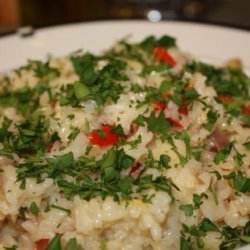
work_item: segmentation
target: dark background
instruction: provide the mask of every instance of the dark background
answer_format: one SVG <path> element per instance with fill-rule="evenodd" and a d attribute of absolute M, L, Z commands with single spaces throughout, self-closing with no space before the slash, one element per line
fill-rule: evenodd
<path fill-rule="evenodd" d="M 88 21 L 118 19 L 143 19 L 147 20 L 151 10 L 156 10 L 161 20 L 174 20 L 189 21 L 216 24 L 250 30 L 250 0 L 0 0 L 0 34 L 11 32 L 22 26 L 43 27 L 60 24 Z"/>

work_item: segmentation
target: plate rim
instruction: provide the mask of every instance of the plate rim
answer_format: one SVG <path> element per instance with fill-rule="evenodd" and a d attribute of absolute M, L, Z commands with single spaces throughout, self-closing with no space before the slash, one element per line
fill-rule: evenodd
<path fill-rule="evenodd" d="M 105 19 L 103 20 L 94 20 L 77 22 L 67 23 L 58 24 L 41 27 L 33 27 L 29 25 L 25 26 L 21 26 L 20 28 L 31 27 L 34 31 L 34 33 L 39 32 L 62 29 L 64 28 L 76 26 L 84 26 L 99 25 L 115 23 L 125 23 L 129 24 L 134 23 L 148 24 L 152 25 L 157 24 L 165 24 L 169 23 L 174 25 L 191 26 L 203 28 L 211 28 L 219 30 L 225 30 L 233 32 L 243 33 L 250 36 L 250 31 L 246 29 L 243 29 L 232 26 L 220 24 L 213 23 L 199 22 L 190 21 L 176 20 L 162 20 L 158 22 L 152 22 L 146 19 Z M 0 41 L 3 39 L 18 36 L 19 34 L 18 32 L 19 28 L 15 31 L 10 33 L 0 35 Z M 32 37 L 33 35 L 29 36 L 27 37 Z"/>
<path fill-rule="evenodd" d="M 82 28 L 88 30 L 92 27 L 96 30 L 99 28 L 106 28 L 112 31 L 113 27 L 117 30 L 119 25 L 126 31 L 124 36 L 120 36 L 121 40 L 125 35 L 133 34 L 137 38 L 136 29 L 149 27 L 152 34 L 154 33 L 153 29 L 154 25 L 158 31 L 165 27 L 171 29 L 176 28 L 177 33 L 180 29 L 184 31 L 190 29 L 193 33 L 197 32 L 199 38 L 199 33 L 205 34 L 206 32 L 212 34 L 214 33 L 219 34 L 219 37 L 228 36 L 232 38 L 235 37 L 240 41 L 247 39 L 246 41 L 250 41 L 250 32 L 232 27 L 225 27 L 220 25 L 203 23 L 171 20 L 165 20 L 158 22 L 151 22 L 147 20 L 140 20 L 128 19 L 122 20 L 118 20 L 100 20 L 84 22 L 72 23 L 57 25 L 35 29 L 34 35 L 26 37 L 22 37 L 17 33 L 5 36 L 0 38 L 0 52 L 2 52 L 5 58 L 8 53 L 1 48 L 1 43 L 5 48 L 10 41 L 10 48 L 20 40 L 26 51 L 28 47 L 26 45 L 30 42 L 34 41 L 37 37 L 41 36 L 48 37 L 55 34 L 63 34 L 72 30 L 72 34 L 76 36 L 76 31 L 79 32 Z M 1 65 L 1 71 L 19 67 L 18 65 L 23 65 L 28 58 L 45 60 L 45 55 L 51 54 L 57 57 L 60 56 L 65 56 L 74 50 L 74 48 L 70 49 L 66 44 L 65 49 L 66 53 L 57 53 L 57 48 L 53 47 L 52 49 L 48 47 L 47 51 L 45 51 L 44 56 L 38 55 L 35 52 L 34 56 L 28 54 L 21 63 L 13 64 L 8 59 L 6 65 L 0 59 Z M 250 61 L 241 53 L 237 52 L 228 56 L 227 58 L 224 56 L 218 56 L 218 57 L 202 54 L 203 52 L 199 54 L 195 54 L 195 52 L 186 48 L 182 48 L 187 52 L 191 52 L 194 56 L 198 55 L 201 59 L 205 57 L 210 58 L 214 58 L 217 62 L 224 61 L 231 58 L 242 58 L 247 71 L 250 72 Z M 229 51 L 234 51 L 233 47 L 232 45 L 229 46 Z M 91 52 L 92 50 L 86 46 L 86 50 Z M 77 48 L 84 48 L 84 44 L 81 46 L 77 46 Z M 18 53 L 17 60 L 21 61 L 21 60 Z M 146 33 L 150 36 L 150 32 L 145 31 L 145 37 Z M 131 32 L 127 27 L 132 26 Z M 9 54 L 13 57 L 13 52 Z M 97 44 L 96 48 L 101 46 Z M 243 44 L 244 48 L 248 48 Z M 175 36 L 174 31 L 172 36 Z M 183 38 L 181 42 L 185 41 Z M 197 48 L 200 47 L 199 43 Z M 168 35 L 171 35 L 170 31 Z M 120 39 L 116 39 L 117 42 Z M 82 36 L 80 36 L 81 40 Z"/>

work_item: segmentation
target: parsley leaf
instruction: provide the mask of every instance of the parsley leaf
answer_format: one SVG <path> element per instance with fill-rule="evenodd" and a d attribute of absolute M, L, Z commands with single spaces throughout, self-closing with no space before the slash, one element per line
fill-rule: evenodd
<path fill-rule="evenodd" d="M 207 120 L 208 120 L 207 124 L 204 125 L 205 129 L 208 129 L 206 130 L 211 131 L 213 129 L 214 125 L 219 117 L 219 115 L 218 111 L 215 111 L 209 110 L 207 114 Z"/>
<path fill-rule="evenodd" d="M 167 133 L 168 129 L 170 128 L 170 124 L 169 123 L 166 119 L 164 113 L 165 112 L 161 112 L 157 118 L 155 114 L 153 111 L 148 119 L 148 128 L 150 131 L 159 133 L 163 134 Z"/>
<path fill-rule="evenodd" d="M 208 198 L 207 194 L 203 192 L 204 193 L 199 194 L 201 195 L 195 194 L 193 194 L 193 197 L 194 209 L 199 209 L 201 204 L 203 203 L 202 198 L 206 198 L 206 199 Z"/>
<path fill-rule="evenodd" d="M 69 240 L 66 246 L 66 250 L 83 250 L 83 247 L 82 249 L 81 245 L 78 244 L 76 238 L 73 238 Z"/>
<path fill-rule="evenodd" d="M 250 115 L 242 115 L 241 118 L 242 122 L 244 126 L 250 126 Z"/>
<path fill-rule="evenodd" d="M 141 75 L 145 77 L 145 76 L 150 74 L 152 72 L 161 72 L 161 74 L 162 74 L 171 68 L 167 63 L 156 63 L 158 64 L 153 64 L 144 66 L 143 71 L 142 69 Z"/>
<path fill-rule="evenodd" d="M 242 173 L 240 171 L 239 173 L 236 177 L 235 175 L 234 182 L 234 188 L 238 191 L 244 193 L 250 192 L 250 178 L 244 177 Z"/>
<path fill-rule="evenodd" d="M 145 120 L 144 116 L 140 115 L 132 122 L 135 124 L 139 126 L 143 126 L 141 127 L 145 126 Z"/>
<path fill-rule="evenodd" d="M 75 139 L 80 132 L 80 128 L 76 127 L 70 127 L 72 128 L 72 132 L 70 134 L 67 138 L 71 141 L 75 140 Z"/>
<path fill-rule="evenodd" d="M 188 204 L 186 205 L 182 205 L 180 206 L 180 210 L 184 211 L 186 216 L 192 216 L 193 214 L 193 208 L 192 204 Z"/>
<path fill-rule="evenodd" d="M 74 93 L 76 97 L 78 100 L 82 100 L 82 99 L 90 94 L 90 91 L 88 87 L 84 84 L 80 82 L 75 82 L 74 85 Z"/>
<path fill-rule="evenodd" d="M 21 207 L 20 207 L 18 211 L 19 211 L 19 215 L 22 220 L 26 220 L 25 210 L 27 210 L 25 208 Z"/>
<path fill-rule="evenodd" d="M 66 212 L 69 216 L 71 214 L 71 210 L 69 209 L 64 208 L 53 204 L 48 208 L 52 208 L 60 210 Z"/>
<path fill-rule="evenodd" d="M 61 236 L 58 234 L 56 234 L 52 240 L 50 242 L 46 249 L 47 250 L 62 250 L 61 241 Z"/>
<path fill-rule="evenodd" d="M 122 126 L 119 124 L 115 126 L 112 126 L 111 131 L 116 134 L 119 135 L 123 135 L 124 133 Z"/>
<path fill-rule="evenodd" d="M 216 205 L 220 204 L 219 203 L 218 198 L 214 185 L 210 184 L 209 189 L 211 191 L 213 199 Z"/>
<path fill-rule="evenodd" d="M 217 153 L 214 159 L 214 161 L 217 165 L 218 164 L 223 161 L 225 161 L 225 160 L 229 155 L 230 154 L 233 147 L 233 145 L 234 144 L 230 143 L 228 144 L 222 149 Z"/>
<path fill-rule="evenodd" d="M 243 159 L 246 155 L 244 154 L 240 154 L 235 147 L 234 145 L 233 147 L 235 152 L 235 156 L 234 154 L 233 159 L 235 160 L 237 168 L 240 169 L 243 165 L 244 164 Z"/>
<path fill-rule="evenodd" d="M 205 232 L 219 232 L 219 229 L 217 225 L 212 222 L 212 221 L 207 218 L 205 218 L 200 222 L 199 226 L 200 230 L 204 231 Z"/>
<path fill-rule="evenodd" d="M 17 249 L 17 245 L 13 245 L 10 247 L 4 247 L 5 250 L 16 250 Z"/>
<path fill-rule="evenodd" d="M 140 44 L 139 42 L 139 46 L 147 52 L 150 53 L 154 47 L 158 47 L 156 46 L 163 47 L 167 47 L 165 48 L 171 47 L 175 47 L 176 45 L 176 39 L 173 37 L 166 35 L 165 35 L 156 40 L 155 36 L 149 36 L 144 39 Z"/>
<path fill-rule="evenodd" d="M 250 149 L 250 141 L 247 141 L 247 142 L 243 144 L 249 151 Z"/>
<path fill-rule="evenodd" d="M 160 162 L 163 167 L 167 169 L 172 167 L 169 165 L 171 158 L 167 155 L 162 154 L 161 156 L 160 154 Z"/>
<path fill-rule="evenodd" d="M 32 202 L 30 205 L 29 210 L 33 215 L 37 216 L 39 212 L 39 210 L 35 202 Z"/>
<path fill-rule="evenodd" d="M 192 244 L 191 244 L 190 240 L 186 239 L 182 236 L 180 238 L 180 250 L 193 250 Z"/>
<path fill-rule="evenodd" d="M 40 61 L 30 61 L 32 62 L 30 63 L 35 65 L 35 69 L 34 70 L 36 74 L 36 76 L 40 77 L 44 77 L 50 74 L 50 75 L 53 74 L 53 76 L 57 77 L 60 76 L 60 73 L 58 69 L 56 68 L 51 67 L 49 66 L 49 62 L 46 62 L 44 63 Z"/>
<path fill-rule="evenodd" d="M 191 159 L 192 152 L 191 151 L 190 137 L 188 133 L 186 132 L 188 131 L 182 131 L 180 132 L 176 132 L 176 137 L 184 141 L 186 148 L 186 160 L 189 161 L 187 160 Z"/>
<path fill-rule="evenodd" d="M 89 84 L 93 84 L 96 80 L 98 76 L 97 75 L 95 71 L 95 66 L 97 58 L 91 54 L 87 54 L 89 53 L 86 54 L 82 56 L 73 56 L 71 57 L 71 61 L 77 74 L 79 75 L 80 79 L 80 81 Z"/>

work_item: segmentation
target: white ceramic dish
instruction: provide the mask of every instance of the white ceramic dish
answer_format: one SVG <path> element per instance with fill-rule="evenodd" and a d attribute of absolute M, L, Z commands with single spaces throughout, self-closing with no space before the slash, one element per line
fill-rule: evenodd
<path fill-rule="evenodd" d="M 107 48 L 116 41 L 130 34 L 132 35 L 132 40 L 138 40 L 148 35 L 152 34 L 156 35 L 169 34 L 176 37 L 179 45 L 182 49 L 192 53 L 201 59 L 216 63 L 233 57 L 237 57 L 241 58 L 245 67 L 249 72 L 250 66 L 250 32 L 216 26 L 181 22 L 175 22 L 169 21 L 157 23 L 152 23 L 144 21 L 107 21 L 101 22 L 84 23 L 54 27 L 43 29 L 38 29 L 33 36 L 24 38 L 17 35 L 6 36 L 0 39 L 0 70 L 2 71 L 22 65 L 29 59 L 43 59 L 49 54 L 56 56 L 62 56 L 78 49 L 83 48 L 92 52 L 98 52 Z"/>
<path fill-rule="evenodd" d="M 17 35 L 6 36 L 0 39 L 0 71 L 4 71 L 23 65 L 29 59 L 45 59 L 47 55 L 51 54 L 54 56 L 63 56 L 73 51 L 81 49 L 97 53 L 110 47 L 116 41 L 131 34 L 131 40 L 139 40 L 150 34 L 158 36 L 165 34 L 171 35 L 177 38 L 180 48 L 193 54 L 198 58 L 209 62 L 220 63 L 228 59 L 237 57 L 241 59 L 246 70 L 250 73 L 250 32 L 216 26 L 205 25 L 181 22 L 168 22 L 152 23 L 144 21 L 107 21 L 103 22 L 83 23 L 71 25 L 60 26 L 37 30 L 33 36 L 24 38 Z M 247 245 L 242 250 L 250 249 Z"/>

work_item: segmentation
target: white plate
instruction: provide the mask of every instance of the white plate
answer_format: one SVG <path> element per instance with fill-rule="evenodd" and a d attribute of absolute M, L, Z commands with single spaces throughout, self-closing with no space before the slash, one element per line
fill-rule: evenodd
<path fill-rule="evenodd" d="M 216 26 L 205 25 L 190 23 L 169 21 L 157 23 L 152 23 L 144 21 L 106 21 L 102 22 L 83 23 L 70 25 L 60 26 L 37 30 L 32 37 L 23 38 L 18 35 L 7 36 L 0 39 L 0 71 L 5 71 L 14 67 L 18 67 L 26 63 L 27 59 L 45 59 L 47 55 L 51 54 L 54 56 L 63 56 L 79 49 L 83 49 L 91 52 L 98 53 L 110 47 L 116 41 L 132 34 L 131 41 L 138 41 L 148 35 L 152 34 L 158 36 L 166 34 L 176 37 L 180 48 L 188 52 L 201 59 L 212 62 L 219 63 L 231 58 L 237 57 L 241 59 L 247 71 L 250 71 L 250 32 Z M 248 250 L 249 246 L 240 249 Z"/>
<path fill-rule="evenodd" d="M 115 41 L 125 37 L 126 35 L 131 34 L 133 40 L 139 40 L 148 35 L 153 34 L 159 36 L 163 34 L 168 34 L 177 38 L 179 46 L 184 50 L 192 53 L 199 58 L 214 62 L 224 61 L 235 56 L 241 58 L 246 69 L 250 70 L 250 32 L 216 26 L 203 25 L 191 23 L 166 21 L 158 23 L 152 23 L 145 21 L 107 21 L 101 22 L 84 23 L 54 27 L 43 29 L 38 29 L 32 37 L 23 38 L 17 35 L 6 36 L 0 39 L 0 71 L 4 71 L 14 67 L 22 66 L 28 59 L 43 59 L 49 54 L 56 56 L 62 56 L 81 48 L 93 52 L 97 53 L 111 46 Z"/>

